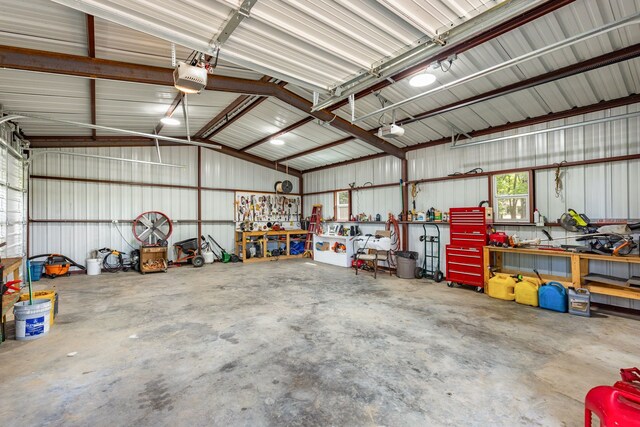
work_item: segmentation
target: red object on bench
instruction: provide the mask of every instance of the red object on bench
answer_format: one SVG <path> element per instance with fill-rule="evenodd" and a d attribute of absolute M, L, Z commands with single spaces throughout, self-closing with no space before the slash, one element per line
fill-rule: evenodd
<path fill-rule="evenodd" d="M 617 382 L 612 386 L 599 386 L 595 387 L 588 392 L 585 398 L 585 427 L 591 427 L 592 412 L 599 418 L 601 427 L 640 427 L 640 369 L 636 368 L 621 369 L 620 372 L 622 380 Z"/>

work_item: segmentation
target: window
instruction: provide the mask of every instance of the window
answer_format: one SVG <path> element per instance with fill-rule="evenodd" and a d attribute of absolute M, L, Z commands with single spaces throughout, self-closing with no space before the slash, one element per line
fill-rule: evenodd
<path fill-rule="evenodd" d="M 531 181 L 530 172 L 519 172 L 493 175 L 493 204 L 495 212 L 495 221 L 500 222 L 530 222 L 530 187 Z"/>
<path fill-rule="evenodd" d="M 350 192 L 347 190 L 343 191 L 339 191 L 335 192 L 335 219 L 338 221 L 349 221 L 350 211 Z"/>

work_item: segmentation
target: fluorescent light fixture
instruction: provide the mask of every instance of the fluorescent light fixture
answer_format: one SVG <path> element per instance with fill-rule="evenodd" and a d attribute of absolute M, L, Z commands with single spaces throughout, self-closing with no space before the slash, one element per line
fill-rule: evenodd
<path fill-rule="evenodd" d="M 436 81 L 436 76 L 426 71 L 415 75 L 410 79 L 409 84 L 413 87 L 423 87 L 431 85 Z"/>
<path fill-rule="evenodd" d="M 270 143 L 274 145 L 281 146 L 285 144 L 285 142 L 283 140 L 279 139 L 273 139 L 269 141 L 271 142 Z"/>
<path fill-rule="evenodd" d="M 180 124 L 180 122 L 179 120 L 172 117 L 165 116 L 160 120 L 163 124 L 175 126 Z"/>

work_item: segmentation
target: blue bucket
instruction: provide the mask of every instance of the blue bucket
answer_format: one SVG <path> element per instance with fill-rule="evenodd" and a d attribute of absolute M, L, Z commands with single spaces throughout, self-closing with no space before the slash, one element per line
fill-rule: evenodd
<path fill-rule="evenodd" d="M 34 261 L 30 262 L 30 268 L 31 280 L 34 281 L 38 281 L 40 280 L 42 275 L 45 262 L 43 261 Z"/>

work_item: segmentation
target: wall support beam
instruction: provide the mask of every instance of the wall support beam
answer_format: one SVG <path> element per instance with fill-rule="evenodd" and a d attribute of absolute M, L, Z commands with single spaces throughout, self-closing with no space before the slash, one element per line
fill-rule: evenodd
<path fill-rule="evenodd" d="M 155 142 L 151 139 L 136 137 L 98 136 L 95 141 L 89 136 L 34 136 L 26 138 L 31 142 L 31 148 L 64 148 L 87 147 L 137 147 L 146 146 L 155 147 Z M 217 152 L 268 168 L 283 172 L 296 177 L 300 177 L 302 172 L 294 168 L 284 166 L 260 157 L 239 151 L 233 148 L 225 146 L 221 144 L 214 143 L 222 148 L 214 150 Z M 185 145 L 168 143 L 159 141 L 161 146 L 183 146 Z M 207 143 L 213 145 L 213 142 L 205 139 L 191 139 L 197 142 Z"/>

